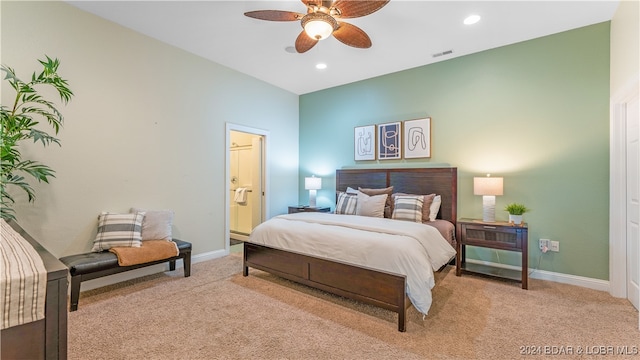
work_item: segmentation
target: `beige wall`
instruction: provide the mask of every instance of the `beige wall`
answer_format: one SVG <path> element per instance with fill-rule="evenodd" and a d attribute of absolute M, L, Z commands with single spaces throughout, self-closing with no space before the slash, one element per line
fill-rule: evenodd
<path fill-rule="evenodd" d="M 639 71 L 640 63 L 640 1 L 636 0 L 622 0 L 619 5 L 613 18 L 611 24 L 611 71 L 610 73 L 611 95 L 616 96 L 618 92 L 627 90 L 631 86 L 636 86 L 640 75 Z"/>
<path fill-rule="evenodd" d="M 195 255 L 224 249 L 225 196 L 225 122 L 268 130 L 268 170 L 273 180 L 270 184 L 270 214 L 285 213 L 287 205 L 297 203 L 298 145 L 298 96 L 222 66 L 185 52 L 82 11 L 63 2 L 10 2 L 2 1 L 2 63 L 14 68 L 20 77 L 27 78 L 40 66 L 36 61 L 46 54 L 61 59 L 60 74 L 67 79 L 76 96 L 69 105 L 59 107 L 65 117 L 65 126 L 59 135 L 63 146 L 43 149 L 40 145 L 25 146 L 22 150 L 26 157 L 37 159 L 55 169 L 57 177 L 48 184 L 34 184 L 37 194 L 36 204 L 27 204 L 21 193 L 16 208 L 20 224 L 57 257 L 90 250 L 97 223 L 97 216 L 101 211 L 128 212 L 129 207 L 175 210 L 174 236 L 193 243 Z M 13 101 L 13 93 L 3 81 L 2 105 Z"/>

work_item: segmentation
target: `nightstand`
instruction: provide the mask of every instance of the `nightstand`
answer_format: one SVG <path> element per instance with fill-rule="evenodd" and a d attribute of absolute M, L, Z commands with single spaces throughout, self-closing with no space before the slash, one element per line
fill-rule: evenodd
<path fill-rule="evenodd" d="M 528 227 L 526 223 L 519 225 L 515 225 L 505 222 L 496 222 L 488 223 L 481 220 L 469 219 L 460 219 L 457 223 L 457 244 L 456 267 L 456 275 L 461 276 L 462 272 L 483 274 L 490 276 L 520 281 L 523 289 L 528 289 Z M 519 252 L 522 254 L 521 271 L 494 267 L 478 264 L 466 263 L 466 258 L 465 249 L 467 245 L 488 248 Z"/>
<path fill-rule="evenodd" d="M 331 211 L 330 207 L 319 207 L 299 206 L 289 206 L 288 209 L 288 213 L 290 214 L 302 212 L 319 212 L 328 213 Z"/>

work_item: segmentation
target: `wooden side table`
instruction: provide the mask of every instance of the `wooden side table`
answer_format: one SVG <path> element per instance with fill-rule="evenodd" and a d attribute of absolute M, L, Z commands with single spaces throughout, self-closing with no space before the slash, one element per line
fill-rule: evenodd
<path fill-rule="evenodd" d="M 302 212 L 322 212 L 326 213 L 330 212 L 331 208 L 329 207 L 319 207 L 299 206 L 289 206 L 288 209 L 288 213 L 290 214 Z"/>
<path fill-rule="evenodd" d="M 520 281 L 523 289 L 528 289 L 528 226 L 525 222 L 520 225 L 514 225 L 504 222 L 495 222 L 489 223 L 474 219 L 460 219 L 457 223 L 457 244 L 456 267 L 456 275 L 461 276 L 462 272 L 483 274 L 490 276 Z M 518 271 L 476 264 L 466 263 L 466 245 L 519 252 L 522 254 L 521 271 Z"/>

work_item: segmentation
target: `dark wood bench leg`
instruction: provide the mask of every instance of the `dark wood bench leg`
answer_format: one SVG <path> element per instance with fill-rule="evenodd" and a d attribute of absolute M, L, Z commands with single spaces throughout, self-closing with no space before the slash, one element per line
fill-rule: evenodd
<path fill-rule="evenodd" d="M 169 269 L 170 271 L 174 271 L 176 268 L 176 260 L 172 260 L 170 261 L 169 262 Z"/>
<path fill-rule="evenodd" d="M 190 276 L 191 268 L 191 252 L 187 252 L 183 258 L 184 277 L 188 277 Z"/>
<path fill-rule="evenodd" d="M 72 312 L 77 310 L 78 308 L 79 299 L 81 283 L 81 275 L 76 275 L 78 276 L 72 276 L 71 279 L 71 286 L 70 307 L 70 311 Z"/>

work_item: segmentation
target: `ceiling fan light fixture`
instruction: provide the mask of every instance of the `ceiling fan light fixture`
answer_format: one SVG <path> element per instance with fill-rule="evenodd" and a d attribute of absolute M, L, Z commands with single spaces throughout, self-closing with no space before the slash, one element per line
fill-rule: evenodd
<path fill-rule="evenodd" d="M 337 21 L 331 16 L 327 14 L 318 12 L 314 13 L 310 13 L 304 16 L 301 21 L 302 26 L 309 37 L 316 40 L 321 40 L 326 38 L 330 36 L 337 27 Z"/>

